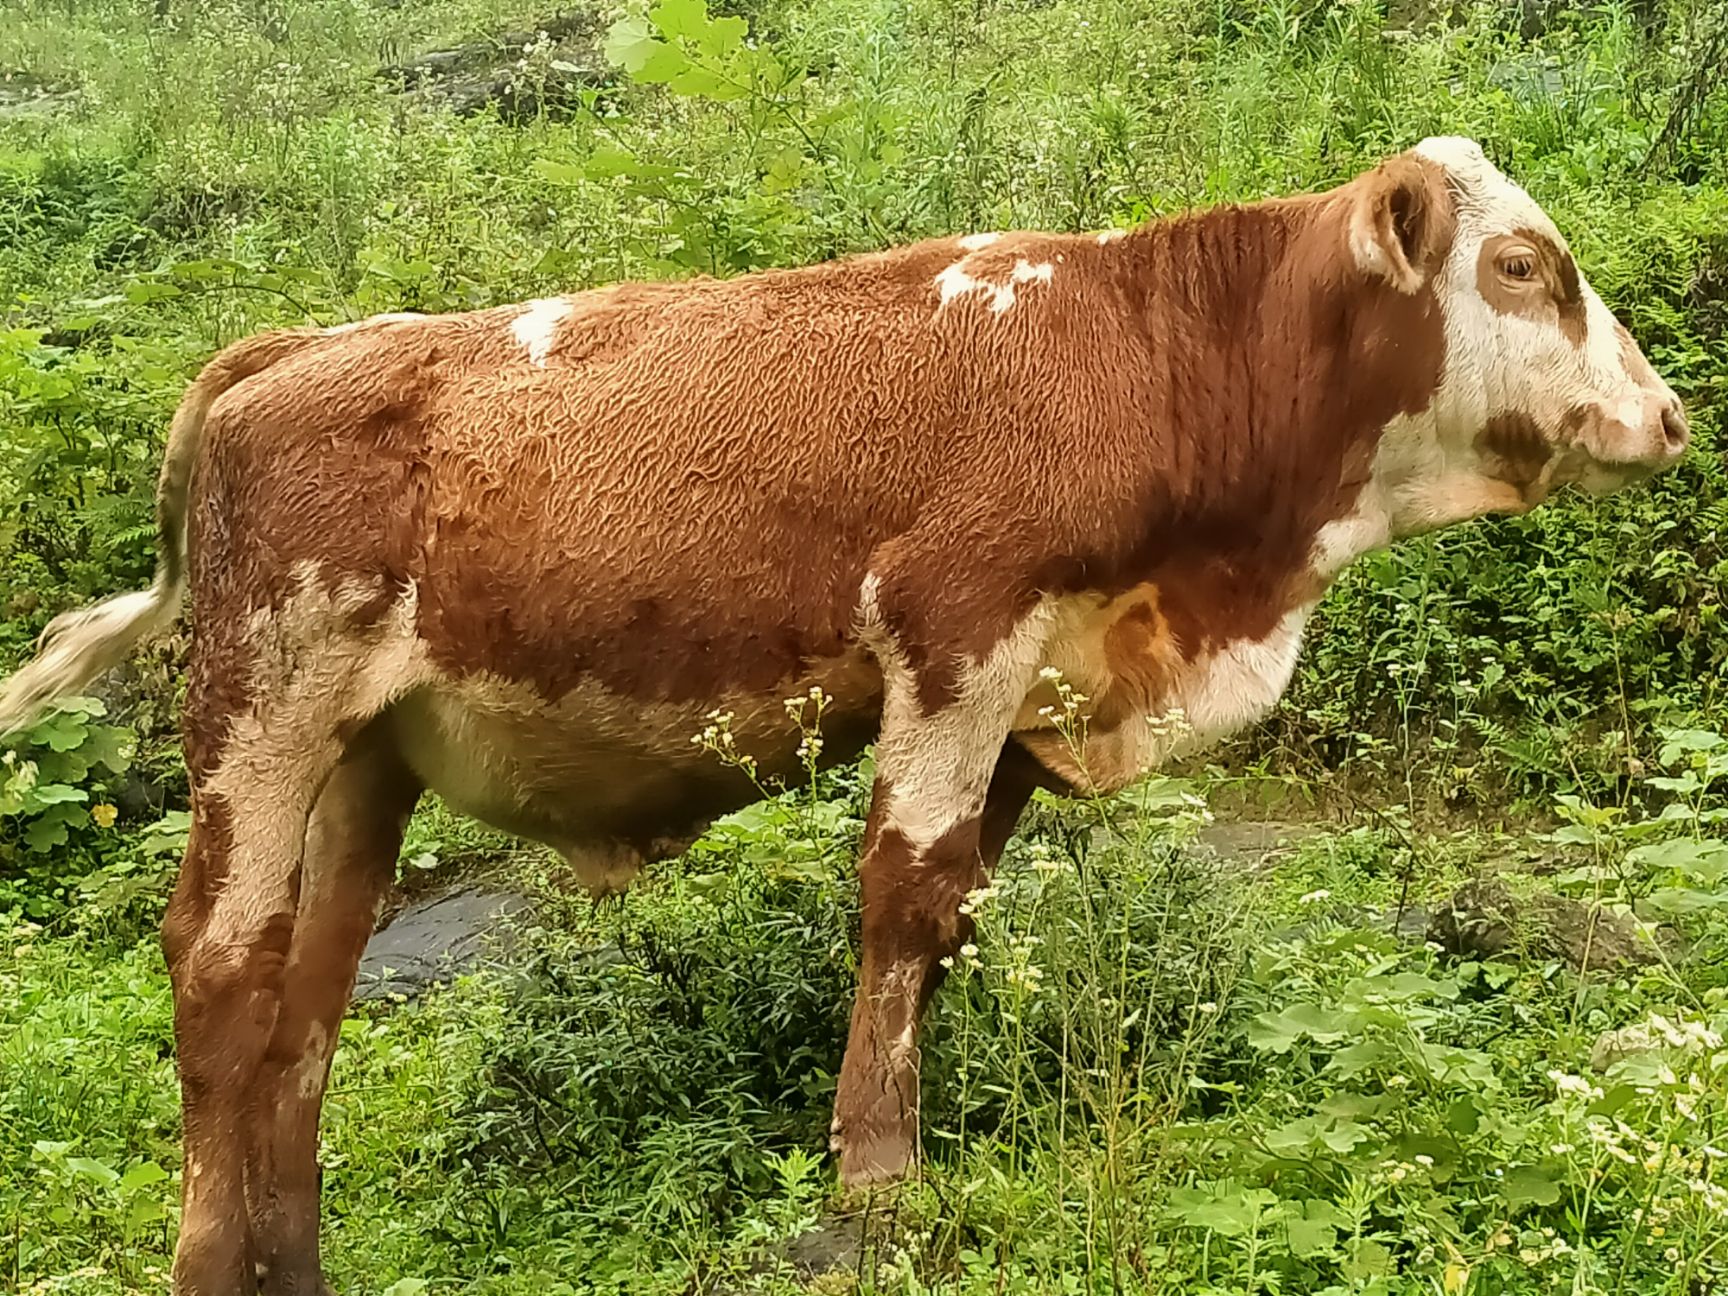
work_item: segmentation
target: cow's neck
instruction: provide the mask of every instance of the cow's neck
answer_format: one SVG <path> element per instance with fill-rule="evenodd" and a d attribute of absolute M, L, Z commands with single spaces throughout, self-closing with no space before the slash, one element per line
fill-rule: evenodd
<path fill-rule="evenodd" d="M 1430 289 L 1407 295 L 1361 272 L 1348 252 L 1335 196 L 1233 207 L 1146 225 L 1112 246 L 1124 297 L 1143 322 L 1147 370 L 1139 378 L 1147 444 L 1141 534 L 1130 575 L 1167 589 L 1182 643 L 1196 653 L 1233 640 L 1263 639 L 1315 601 L 1348 561 L 1391 539 L 1390 518 L 1376 459 L 1386 428 L 1426 417 L 1439 381 L 1445 343 L 1440 308 Z"/>

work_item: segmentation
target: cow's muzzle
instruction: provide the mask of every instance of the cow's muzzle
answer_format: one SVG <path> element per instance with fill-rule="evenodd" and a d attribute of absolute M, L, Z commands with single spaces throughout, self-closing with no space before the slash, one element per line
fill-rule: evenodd
<path fill-rule="evenodd" d="M 1577 409 L 1570 420 L 1574 424 L 1576 444 L 1599 468 L 1631 477 L 1647 476 L 1670 467 L 1682 457 L 1690 441 L 1690 425 L 1680 401 L 1671 391 L 1648 391 L 1616 401 L 1591 402 Z"/>

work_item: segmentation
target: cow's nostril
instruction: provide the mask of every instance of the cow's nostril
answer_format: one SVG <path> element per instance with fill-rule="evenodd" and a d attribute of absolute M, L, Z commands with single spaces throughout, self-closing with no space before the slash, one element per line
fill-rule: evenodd
<path fill-rule="evenodd" d="M 1662 422 L 1665 439 L 1669 447 L 1676 450 L 1684 448 L 1688 443 L 1690 435 L 1689 424 L 1682 407 L 1676 402 L 1668 405 L 1663 411 Z"/>

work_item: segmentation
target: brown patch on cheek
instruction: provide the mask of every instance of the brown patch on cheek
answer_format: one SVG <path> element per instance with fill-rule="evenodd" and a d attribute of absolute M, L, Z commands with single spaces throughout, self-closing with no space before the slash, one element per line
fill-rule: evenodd
<path fill-rule="evenodd" d="M 1537 486 L 1554 455 L 1554 450 L 1533 418 L 1523 414 L 1502 414 L 1492 418 L 1477 438 L 1476 445 L 1486 460 L 1485 467 L 1490 475 L 1511 485 L 1529 502 L 1532 489 Z"/>
<path fill-rule="evenodd" d="M 1525 228 L 1485 240 L 1478 256 L 1477 290 L 1493 309 L 1501 313 L 1541 321 L 1551 306 L 1558 329 L 1576 348 L 1584 345 L 1587 329 L 1587 312 L 1575 260 L 1543 233 Z M 1525 245 L 1533 251 L 1537 278 L 1521 286 L 1506 281 L 1497 270 L 1498 259 L 1508 248 Z"/>

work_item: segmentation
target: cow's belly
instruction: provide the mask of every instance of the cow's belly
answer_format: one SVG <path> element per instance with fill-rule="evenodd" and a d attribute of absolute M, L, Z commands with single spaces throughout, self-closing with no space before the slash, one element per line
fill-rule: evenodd
<path fill-rule="evenodd" d="M 827 698 L 821 729 L 824 763 L 851 758 L 874 738 L 883 703 L 880 669 L 864 649 L 855 648 L 769 693 L 727 696 L 716 704 L 642 702 L 587 681 L 552 703 L 529 685 L 481 675 L 435 680 L 395 705 L 391 717 L 402 755 L 426 784 L 458 812 L 561 850 L 589 883 L 605 890 L 626 882 L 642 861 L 679 852 L 714 819 L 756 800 L 758 783 L 797 777 L 804 733 L 788 714 L 786 702 L 819 686 Z M 1047 647 L 1047 658 L 1085 699 L 1082 750 L 1054 726 L 1063 702 L 1055 686 L 1044 681 L 1025 699 L 1012 726 L 1020 742 L 1051 771 L 1074 787 L 1110 790 L 1126 785 L 1172 758 L 1206 746 L 1254 722 L 1277 702 L 1293 672 L 1308 608 L 1292 609 L 1264 638 L 1231 641 L 1190 659 L 1180 652 L 1140 589 L 1119 598 L 1082 604 Z M 755 761 L 755 779 L 694 740 L 713 724 L 712 712 L 725 712 L 737 755 Z"/>
<path fill-rule="evenodd" d="M 792 778 L 801 767 L 798 751 L 804 735 L 787 711 L 787 700 L 820 686 L 827 699 L 821 726 L 824 763 L 854 756 L 874 735 L 881 704 L 881 678 L 875 663 L 860 651 L 815 664 L 804 676 L 769 694 L 730 697 L 713 704 L 641 702 L 586 683 L 550 703 L 528 685 L 475 676 L 430 683 L 395 705 L 390 718 L 402 756 L 419 777 L 453 809 L 508 832 L 552 845 L 601 888 L 617 885 L 642 861 L 678 852 L 714 818 L 750 803 L 758 794 L 752 778 L 694 740 L 713 724 L 712 711 L 725 712 L 737 753 L 756 762 L 758 779 Z"/>

